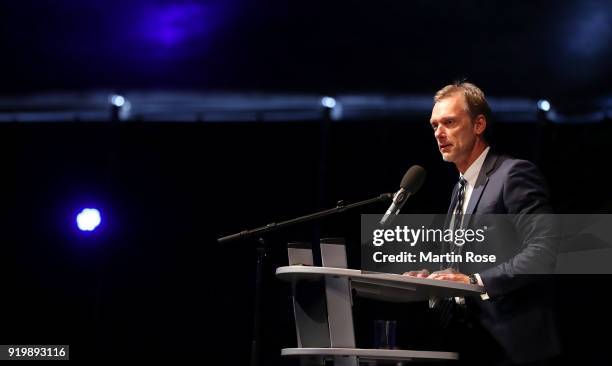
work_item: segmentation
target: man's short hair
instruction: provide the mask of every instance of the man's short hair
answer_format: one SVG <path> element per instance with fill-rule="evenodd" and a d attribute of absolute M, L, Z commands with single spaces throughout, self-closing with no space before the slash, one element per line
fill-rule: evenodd
<path fill-rule="evenodd" d="M 482 114 L 488 123 L 483 134 L 484 139 L 488 142 L 490 142 L 492 130 L 491 128 L 492 118 L 492 113 L 484 94 L 480 88 L 473 84 L 465 81 L 459 81 L 448 85 L 437 91 L 434 97 L 434 102 L 437 102 L 456 93 L 463 93 L 466 101 L 466 110 L 473 119 Z"/>

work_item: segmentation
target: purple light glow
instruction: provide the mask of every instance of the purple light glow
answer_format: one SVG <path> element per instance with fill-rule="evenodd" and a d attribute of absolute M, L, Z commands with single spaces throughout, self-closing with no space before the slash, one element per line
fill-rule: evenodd
<path fill-rule="evenodd" d="M 143 17 L 142 30 L 146 39 L 160 45 L 171 47 L 179 45 L 201 36 L 205 32 L 208 25 L 210 25 L 209 13 L 203 4 L 192 2 L 185 3 L 151 6 L 145 13 Z"/>

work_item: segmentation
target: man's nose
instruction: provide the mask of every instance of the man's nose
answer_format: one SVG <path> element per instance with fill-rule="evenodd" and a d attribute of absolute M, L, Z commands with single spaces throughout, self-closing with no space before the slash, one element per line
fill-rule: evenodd
<path fill-rule="evenodd" d="M 437 127 L 434 133 L 434 137 L 439 140 L 440 139 L 446 136 L 443 126 L 439 126 Z"/>

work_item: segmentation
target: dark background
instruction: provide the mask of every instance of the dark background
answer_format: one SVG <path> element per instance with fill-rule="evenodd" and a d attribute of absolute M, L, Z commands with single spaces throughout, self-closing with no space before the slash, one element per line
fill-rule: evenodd
<path fill-rule="evenodd" d="M 537 112 L 519 122 L 497 114 L 496 148 L 535 162 L 547 178 L 557 213 L 610 213 L 612 202 L 607 176 L 611 130 L 610 113 L 612 5 L 607 1 L 440 2 L 295 2 L 234 0 L 221 2 L 191 1 L 11 1 L 2 4 L 0 28 L 3 53 L 0 71 L 0 132 L 3 252 L 2 344 L 70 344 L 73 359 L 172 358 L 221 359 L 229 355 L 235 365 L 249 362 L 252 313 L 255 250 L 252 242 L 218 245 L 216 237 L 334 206 L 338 199 L 352 202 L 395 190 L 408 166 L 419 164 L 427 168 L 427 183 L 405 208 L 406 213 L 445 212 L 457 176 L 453 166 L 440 161 L 425 109 L 407 116 L 390 111 L 376 118 L 365 116 L 344 121 L 330 120 L 322 108 L 314 108 L 317 117 L 270 123 L 266 120 L 178 123 L 169 112 L 162 122 L 136 118 L 119 122 L 105 105 L 109 118 L 96 123 L 70 118 L 27 123 L 14 116 L 18 112 L 50 112 L 36 102 L 36 96 L 89 93 L 171 90 L 297 95 L 340 95 L 350 93 L 431 97 L 437 89 L 455 79 L 467 77 L 502 102 L 513 98 L 550 99 L 557 117 Z M 285 242 L 295 240 L 318 240 L 319 235 L 349 237 L 349 254 L 356 267 L 359 213 L 384 212 L 386 205 L 377 205 L 318 224 L 304 225 L 270 237 L 271 251 L 266 271 L 263 351 L 267 364 L 279 363 L 280 348 L 296 346 L 288 288 L 274 279 L 274 267 L 286 264 Z M 566 361 L 590 362 L 604 356 L 605 338 L 594 334 L 612 326 L 604 299 L 609 277 L 567 276 L 556 278 L 557 306 Z M 74 215 L 85 206 L 99 207 L 104 218 L 100 229 L 87 235 L 75 229 Z M 356 331 L 360 343 L 370 339 L 366 322 Z"/>

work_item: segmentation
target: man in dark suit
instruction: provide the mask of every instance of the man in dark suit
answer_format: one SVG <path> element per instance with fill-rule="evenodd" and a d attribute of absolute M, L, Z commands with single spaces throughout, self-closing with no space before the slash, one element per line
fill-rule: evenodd
<path fill-rule="evenodd" d="M 469 362 L 484 364 L 517 364 L 544 363 L 559 354 L 560 348 L 551 305 L 552 298 L 542 277 L 533 274 L 552 273 L 556 258 L 556 244 L 553 226 L 544 215 L 539 219 L 532 219 L 538 215 L 551 213 L 547 190 L 542 176 L 534 164 L 495 153 L 489 145 L 491 112 L 483 92 L 472 83 L 462 82 L 446 86 L 436 93 L 430 121 L 443 160 L 454 163 L 460 174 L 460 180 L 454 189 L 449 212 L 451 228 L 465 227 L 468 215 L 507 214 L 506 225 L 497 223 L 497 238 L 491 241 L 491 250 L 500 252 L 499 258 L 493 266 L 474 273 L 466 272 L 466 268 L 449 268 L 429 274 L 426 270 L 406 273 L 413 276 L 484 285 L 486 295 L 462 300 L 460 306 L 466 314 L 470 335 L 457 336 L 462 352 Z"/>

